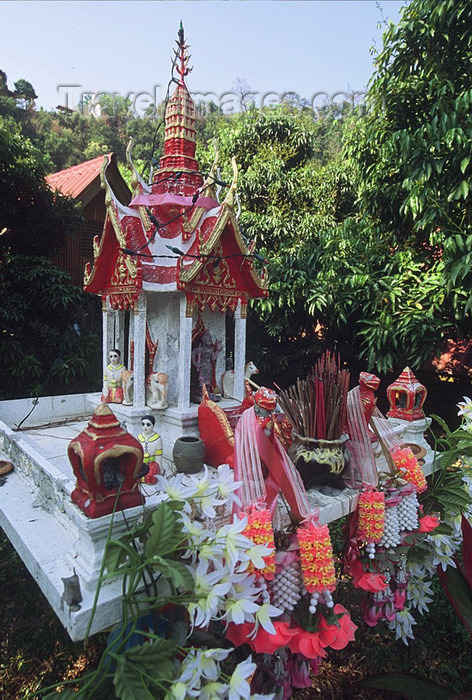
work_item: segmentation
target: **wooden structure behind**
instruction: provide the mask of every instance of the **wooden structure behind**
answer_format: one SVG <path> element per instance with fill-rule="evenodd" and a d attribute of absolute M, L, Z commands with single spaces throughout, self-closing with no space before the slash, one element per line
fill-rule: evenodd
<path fill-rule="evenodd" d="M 78 235 L 68 237 L 62 250 L 51 259 L 60 268 L 67 271 L 71 274 L 74 284 L 82 286 L 83 282 L 83 271 L 87 262 L 92 262 L 94 258 L 93 251 L 93 240 L 95 236 L 101 236 L 106 216 L 105 193 L 101 186 L 100 173 L 104 157 L 108 158 L 109 162 L 107 173 L 108 178 L 118 199 L 122 204 L 127 205 L 131 198 L 131 193 L 126 183 L 118 170 L 115 153 L 109 153 L 56 173 L 51 174 L 46 178 L 51 189 L 58 190 L 61 194 L 70 196 L 80 203 L 86 222 L 83 228 Z"/>

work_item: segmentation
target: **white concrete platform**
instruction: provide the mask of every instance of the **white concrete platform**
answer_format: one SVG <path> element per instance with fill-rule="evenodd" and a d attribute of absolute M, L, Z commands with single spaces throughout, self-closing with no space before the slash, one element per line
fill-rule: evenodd
<path fill-rule="evenodd" d="M 14 430 L 31 409 L 34 403 L 29 399 L 0 403 L 0 457 L 12 462 L 15 470 L 7 475 L 5 485 L 0 488 L 0 524 L 73 640 L 83 639 L 89 620 L 111 515 L 91 520 L 69 499 L 75 484 L 75 478 L 67 456 L 68 443 L 84 429 L 94 409 L 84 394 L 69 397 L 48 397 L 40 400 L 20 430 Z M 358 491 L 346 489 L 333 496 L 324 495 L 318 489 L 311 489 L 308 494 L 311 507 L 319 509 L 319 522 L 328 523 L 351 513 L 357 507 Z M 121 582 L 106 582 L 102 588 L 91 633 L 107 629 L 121 619 Z M 144 486 L 146 505 L 115 514 L 113 534 L 116 539 L 126 533 L 126 528 L 159 502 L 159 496 L 153 487 Z M 66 604 L 61 604 L 64 587 L 62 579 L 70 577 L 75 571 L 78 575 L 83 599 L 77 612 L 71 612 Z M 190 407 L 186 428 L 197 435 L 196 407 Z M 433 457 L 430 449 L 423 471 L 431 473 Z M 171 466 L 169 449 L 167 445 L 166 472 Z M 182 426 L 181 417 L 175 417 L 176 425 Z"/>

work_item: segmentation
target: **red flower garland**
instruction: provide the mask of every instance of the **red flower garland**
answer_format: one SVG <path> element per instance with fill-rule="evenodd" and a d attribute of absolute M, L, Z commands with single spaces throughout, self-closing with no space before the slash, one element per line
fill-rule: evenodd
<path fill-rule="evenodd" d="M 392 459 L 395 466 L 405 480 L 414 485 L 418 493 L 422 493 L 427 487 L 426 479 L 420 466 L 419 465 L 417 460 L 410 448 L 396 448 L 391 453 Z"/>
<path fill-rule="evenodd" d="M 362 492 L 359 497 L 358 508 L 358 513 L 359 517 L 357 531 L 359 539 L 369 542 L 378 543 L 382 537 L 384 529 L 385 515 L 385 493 L 374 489 L 369 489 Z"/>
<path fill-rule="evenodd" d="M 298 528 L 297 533 L 299 545 L 301 566 L 305 588 L 310 593 L 328 591 L 333 591 L 336 586 L 336 578 L 331 540 L 328 525 L 317 526 L 312 521 Z"/>
<path fill-rule="evenodd" d="M 265 546 L 270 548 L 272 552 L 264 558 L 266 565 L 264 569 L 258 570 L 250 563 L 248 567 L 248 573 L 254 573 L 258 576 L 261 576 L 268 580 L 273 580 L 276 569 L 275 548 L 275 542 L 270 513 L 267 509 L 259 510 L 253 506 L 247 517 L 248 523 L 242 534 L 249 538 L 256 544 Z"/>

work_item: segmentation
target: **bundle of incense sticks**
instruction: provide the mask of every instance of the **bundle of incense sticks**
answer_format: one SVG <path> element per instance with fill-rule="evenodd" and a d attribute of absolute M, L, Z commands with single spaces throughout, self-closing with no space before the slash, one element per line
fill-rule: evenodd
<path fill-rule="evenodd" d="M 313 369 L 304 380 L 298 379 L 295 385 L 280 391 L 279 404 L 295 430 L 300 436 L 318 439 L 325 439 L 329 440 L 338 439 L 346 429 L 347 411 L 347 398 L 350 376 L 348 370 L 341 369 L 339 356 L 326 351 L 318 361 Z"/>

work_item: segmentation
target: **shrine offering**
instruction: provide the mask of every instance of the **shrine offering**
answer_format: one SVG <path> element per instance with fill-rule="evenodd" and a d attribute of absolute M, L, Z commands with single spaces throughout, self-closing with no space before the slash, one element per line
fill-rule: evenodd
<path fill-rule="evenodd" d="M 327 352 L 320 358 L 313 370 L 305 380 L 299 380 L 286 391 L 280 391 L 279 402 L 293 429 L 292 435 L 293 441 L 289 453 L 302 478 L 306 488 L 314 486 L 328 486 L 340 489 L 345 488 L 342 475 L 349 461 L 349 456 L 345 449 L 345 444 L 348 438 L 345 433 L 347 420 L 347 396 L 349 388 L 349 371 L 340 368 L 339 358 Z"/>
<path fill-rule="evenodd" d="M 144 499 L 139 490 L 138 483 L 143 461 L 143 453 L 140 443 L 124 429 L 106 404 L 100 404 L 90 420 L 87 427 L 69 444 L 68 456 L 77 480 L 76 487 L 71 495 L 71 499 L 87 516 L 94 518 L 109 514 L 115 509 L 121 510 L 143 504 Z"/>

